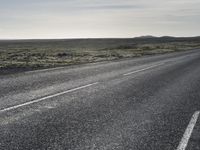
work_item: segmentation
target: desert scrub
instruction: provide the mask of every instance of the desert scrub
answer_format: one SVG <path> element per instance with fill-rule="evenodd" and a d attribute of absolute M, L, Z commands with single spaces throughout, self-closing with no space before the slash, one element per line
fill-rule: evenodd
<path fill-rule="evenodd" d="M 161 38 L 152 38 L 144 39 L 140 38 L 120 39 L 94 39 L 54 40 L 37 40 L 5 41 L 0 41 L 0 69 L 13 68 L 41 68 L 70 65 L 107 60 L 119 59 L 124 58 L 137 57 L 145 55 L 152 55 L 165 53 L 179 51 L 194 49 L 200 48 L 200 37 L 192 38 L 176 38 L 165 37 Z"/>

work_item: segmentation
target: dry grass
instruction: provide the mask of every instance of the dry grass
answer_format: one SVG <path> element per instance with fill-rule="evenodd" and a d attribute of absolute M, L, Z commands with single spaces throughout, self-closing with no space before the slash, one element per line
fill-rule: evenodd
<path fill-rule="evenodd" d="M 133 57 L 137 57 L 145 55 L 150 55 L 166 53 L 193 49 L 200 48 L 200 38 L 152 38 L 148 39 L 91 39 L 69 40 L 38 40 L 16 41 L 0 41 L 0 69 L 2 70 L 6 69 L 27 68 L 31 69 L 40 68 L 44 68 L 69 65 L 101 61 L 106 60 L 112 60 L 116 59 Z"/>

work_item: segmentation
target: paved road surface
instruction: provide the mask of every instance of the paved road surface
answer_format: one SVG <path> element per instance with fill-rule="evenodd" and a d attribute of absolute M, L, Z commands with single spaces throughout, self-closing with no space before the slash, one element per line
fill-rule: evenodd
<path fill-rule="evenodd" d="M 52 149 L 59 150 L 185 150 L 200 150 L 200 122 L 198 118 L 200 107 L 200 50 L 194 50 L 192 51 L 153 56 L 110 62 L 105 62 L 69 67 L 21 73 L 12 75 L 0 76 L 0 150 L 6 150 Z"/>

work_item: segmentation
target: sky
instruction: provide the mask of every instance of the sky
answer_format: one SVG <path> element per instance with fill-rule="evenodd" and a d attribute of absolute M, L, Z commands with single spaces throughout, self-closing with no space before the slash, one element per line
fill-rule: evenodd
<path fill-rule="evenodd" d="M 161 36 L 200 36 L 200 0 L 0 0 L 0 39 L 21 39 L 66 38 L 126 38 L 146 35 Z"/>

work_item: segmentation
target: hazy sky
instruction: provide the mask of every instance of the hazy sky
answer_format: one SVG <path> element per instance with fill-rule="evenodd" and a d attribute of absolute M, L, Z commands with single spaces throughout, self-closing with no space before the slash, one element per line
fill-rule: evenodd
<path fill-rule="evenodd" d="M 131 37 L 143 35 L 151 35 L 160 36 L 164 35 L 181 36 L 195 36 L 200 35 L 200 0 L 0 0 L 0 39 L 15 38 L 80 38 L 103 37 Z"/>

